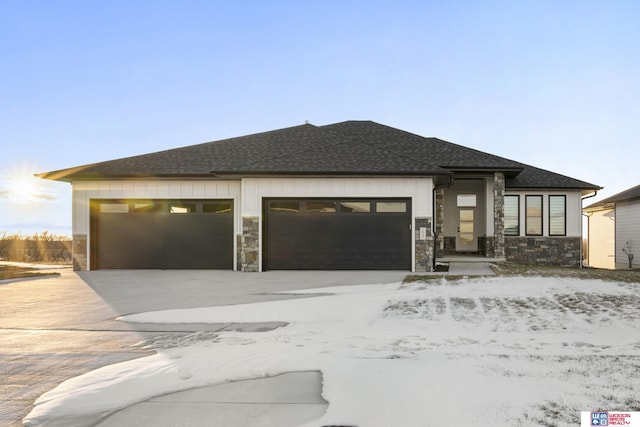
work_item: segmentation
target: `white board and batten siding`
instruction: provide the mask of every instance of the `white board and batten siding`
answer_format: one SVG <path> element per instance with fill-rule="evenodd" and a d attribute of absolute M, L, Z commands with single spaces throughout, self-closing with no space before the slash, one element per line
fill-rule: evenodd
<path fill-rule="evenodd" d="M 433 182 L 431 178 L 290 178 L 243 178 L 242 183 L 242 216 L 253 217 L 262 217 L 262 198 L 292 197 L 298 198 L 412 198 L 412 217 L 432 217 L 432 198 Z"/>
<path fill-rule="evenodd" d="M 234 200 L 236 234 L 242 231 L 237 229 L 240 220 L 240 209 L 238 209 L 241 185 L 239 181 L 187 180 L 113 180 L 111 181 L 79 181 L 73 182 L 73 234 L 84 234 L 89 235 L 90 229 L 90 200 L 95 199 L 230 199 Z"/>
<path fill-rule="evenodd" d="M 626 246 L 626 242 L 630 242 L 630 252 L 634 254 L 633 267 L 636 268 L 640 266 L 640 201 L 637 200 L 633 201 L 616 203 L 616 242 L 615 247 L 616 268 L 623 269 L 629 267 L 629 261 L 626 253 L 621 250 Z"/>

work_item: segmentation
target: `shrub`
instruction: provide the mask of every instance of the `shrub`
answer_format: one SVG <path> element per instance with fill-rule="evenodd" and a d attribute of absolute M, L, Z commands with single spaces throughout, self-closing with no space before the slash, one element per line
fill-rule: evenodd
<path fill-rule="evenodd" d="M 0 231 L 0 260 L 19 262 L 44 262 L 67 263 L 71 261 L 71 254 L 72 242 L 69 237 L 49 233 L 45 231 L 28 236 L 19 234 L 8 235 L 6 231 Z"/>

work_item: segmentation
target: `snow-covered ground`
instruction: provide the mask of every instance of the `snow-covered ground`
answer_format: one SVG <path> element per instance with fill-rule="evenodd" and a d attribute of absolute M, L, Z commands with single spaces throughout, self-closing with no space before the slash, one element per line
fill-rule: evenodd
<path fill-rule="evenodd" d="M 102 368 L 67 381 L 39 398 L 34 409 L 25 420 L 28 425 L 53 425 L 91 414 L 101 415 L 160 394 L 228 381 L 277 375 L 284 372 L 319 370 L 323 375 L 323 396 L 329 403 L 327 413 L 309 426 L 337 425 L 378 426 L 470 425 L 479 426 L 542 425 L 580 425 L 580 411 L 601 410 L 640 410 L 640 298 L 637 285 L 578 279 L 529 277 L 490 277 L 450 281 L 443 279 L 424 283 L 351 286 L 305 291 L 317 297 L 240 305 L 142 313 L 119 319 L 130 322 L 181 323 L 261 322 L 270 321 L 288 322 L 287 326 L 266 332 L 196 333 L 177 341 L 175 336 L 158 337 L 147 344 L 157 349 L 158 354 Z"/>

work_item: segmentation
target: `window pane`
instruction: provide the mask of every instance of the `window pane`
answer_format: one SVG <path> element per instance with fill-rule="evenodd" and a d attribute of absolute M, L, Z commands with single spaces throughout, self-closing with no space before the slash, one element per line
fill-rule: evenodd
<path fill-rule="evenodd" d="M 466 221 L 473 221 L 474 219 L 474 211 L 469 209 L 459 210 L 459 217 L 461 222 Z"/>
<path fill-rule="evenodd" d="M 314 212 L 331 213 L 336 212 L 335 202 L 329 201 L 307 201 L 305 204 L 305 212 Z"/>
<path fill-rule="evenodd" d="M 269 209 L 273 212 L 296 212 L 296 213 L 300 211 L 300 201 L 271 201 Z"/>
<path fill-rule="evenodd" d="M 460 207 L 475 207 L 476 205 L 476 195 L 473 194 L 469 195 L 461 194 L 457 196 L 457 206 Z"/>
<path fill-rule="evenodd" d="M 128 213 L 129 211 L 129 207 L 128 203 L 100 203 L 100 212 L 103 213 Z"/>
<path fill-rule="evenodd" d="M 518 236 L 520 232 L 519 221 L 519 196 L 512 196 L 504 196 L 504 234 L 508 236 Z"/>
<path fill-rule="evenodd" d="M 367 213 L 371 211 L 371 202 L 340 202 L 341 212 L 354 213 Z"/>
<path fill-rule="evenodd" d="M 376 212 L 391 213 L 405 213 L 407 210 L 406 202 L 376 202 Z"/>
<path fill-rule="evenodd" d="M 194 203 L 170 203 L 169 208 L 169 212 L 172 214 L 184 214 L 195 213 L 196 211 L 196 204 Z"/>
<path fill-rule="evenodd" d="M 542 196 L 526 196 L 526 235 L 542 235 Z"/>
<path fill-rule="evenodd" d="M 203 213 L 230 213 L 232 209 L 232 202 L 222 201 L 221 202 L 203 203 Z"/>
<path fill-rule="evenodd" d="M 147 202 L 138 202 L 134 203 L 134 212 L 139 213 L 154 213 L 162 211 L 162 203 L 156 203 L 152 201 Z"/>
<path fill-rule="evenodd" d="M 566 196 L 549 196 L 549 235 L 566 235 Z"/>
<path fill-rule="evenodd" d="M 474 225 L 473 222 L 461 222 L 459 227 L 460 233 L 473 233 L 474 229 Z"/>

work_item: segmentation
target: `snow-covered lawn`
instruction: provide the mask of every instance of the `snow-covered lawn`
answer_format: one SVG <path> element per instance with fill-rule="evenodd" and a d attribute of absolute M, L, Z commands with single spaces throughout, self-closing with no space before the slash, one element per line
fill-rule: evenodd
<path fill-rule="evenodd" d="M 640 298 L 637 284 L 563 278 L 521 277 L 489 277 L 449 281 L 442 279 L 422 283 L 371 285 L 327 288 L 303 292 L 318 293 L 317 297 L 240 305 L 142 313 L 121 318 L 127 322 L 198 323 L 283 321 L 289 325 L 267 332 L 194 333 L 177 342 L 174 336 L 152 340 L 158 354 L 99 369 L 68 381 L 42 396 L 26 419 L 28 425 L 53 425 L 91 414 L 101 415 L 160 394 L 228 381 L 276 375 L 284 372 L 319 370 L 323 375 L 323 397 L 330 403 L 324 416 L 309 425 L 406 426 L 443 425 L 505 426 L 516 425 L 580 425 L 580 410 L 640 410 Z"/>

